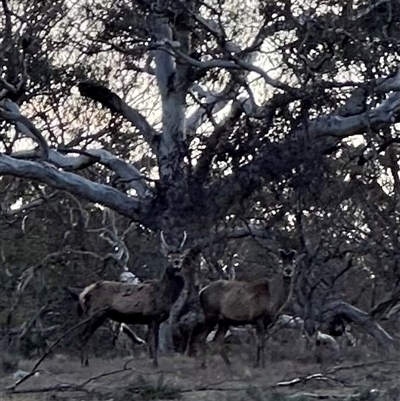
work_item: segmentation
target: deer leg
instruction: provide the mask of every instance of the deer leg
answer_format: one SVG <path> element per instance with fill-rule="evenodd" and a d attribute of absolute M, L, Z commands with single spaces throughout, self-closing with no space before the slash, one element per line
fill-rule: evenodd
<path fill-rule="evenodd" d="M 153 367 L 158 367 L 158 347 L 159 327 L 159 323 L 154 321 L 149 324 L 148 337 L 149 349 L 150 357 L 153 361 Z"/>
<path fill-rule="evenodd" d="M 96 330 L 104 323 L 105 319 L 105 315 L 94 315 L 89 321 L 83 332 L 82 332 L 80 337 L 81 355 L 81 363 L 84 367 L 89 365 L 88 359 L 88 355 L 87 344 L 89 340 Z"/>
<path fill-rule="evenodd" d="M 265 326 L 263 322 L 259 320 L 256 324 L 256 339 L 257 353 L 256 358 L 255 367 L 259 367 L 261 360 L 261 367 L 265 369 L 265 355 L 264 351 L 265 345 Z"/>
<path fill-rule="evenodd" d="M 193 357 L 200 354 L 199 345 L 202 344 L 203 338 L 204 337 L 204 341 L 212 330 L 213 326 L 210 325 L 206 327 L 204 323 L 197 323 L 190 332 L 187 344 L 186 354 L 190 357 Z"/>
<path fill-rule="evenodd" d="M 202 327 L 198 336 L 198 343 L 200 347 L 200 366 L 203 370 L 206 366 L 206 341 L 207 337 L 215 326 L 215 322 L 213 321 L 209 321 L 204 323 Z"/>
<path fill-rule="evenodd" d="M 224 322 L 220 322 L 218 326 L 218 328 L 213 341 L 217 344 L 218 348 L 220 351 L 221 356 L 227 366 L 230 366 L 231 364 L 228 357 L 226 352 L 226 348 L 224 345 L 224 340 L 227 330 L 228 332 L 229 327 L 229 323 Z"/>
<path fill-rule="evenodd" d="M 191 357 L 195 356 L 196 352 L 195 347 L 194 345 L 196 336 L 196 332 L 194 328 L 192 328 L 189 334 L 185 351 L 185 354 L 190 357 Z"/>
<path fill-rule="evenodd" d="M 120 333 L 121 327 L 121 323 L 117 322 L 111 321 L 112 335 L 112 344 L 115 348 L 116 343 Z"/>
<path fill-rule="evenodd" d="M 142 345 L 146 343 L 146 341 L 141 338 L 129 327 L 126 324 L 122 323 L 121 325 L 121 329 L 123 333 L 127 335 L 129 337 L 133 344 L 140 345 Z"/>

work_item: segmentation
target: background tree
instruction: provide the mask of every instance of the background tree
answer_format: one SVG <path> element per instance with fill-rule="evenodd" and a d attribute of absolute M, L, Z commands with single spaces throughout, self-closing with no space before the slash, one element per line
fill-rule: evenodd
<path fill-rule="evenodd" d="M 104 206 L 118 213 L 117 230 L 122 235 L 133 221 L 137 234 L 164 231 L 169 242 L 181 242 L 183 230 L 188 233 L 188 247 L 198 244 L 209 251 L 214 261 L 230 259 L 233 253 L 211 248 L 215 242 L 252 237 L 243 244 L 241 267 L 246 274 L 252 264 L 262 264 L 253 255 L 260 249 L 260 260 L 280 247 L 295 247 L 306 253 L 299 290 L 299 309 L 313 309 L 327 293 L 343 297 L 368 309 L 388 291 L 396 297 L 399 279 L 399 223 L 398 124 L 400 117 L 400 74 L 398 68 L 400 7 L 397 1 L 304 1 L 290 0 L 270 2 L 178 1 L 83 1 L 79 2 L 2 0 L 0 107 L 1 130 L 0 179 L 3 225 L 12 219 L 10 230 L 24 230 L 35 215 L 34 226 L 42 240 L 51 220 L 41 207 L 55 203 L 60 219 L 64 214 L 71 229 L 58 226 L 48 250 L 41 244 L 37 263 L 44 259 L 52 247 L 68 246 L 88 256 L 94 245 L 82 240 L 85 232 L 106 228 L 99 217 Z M 13 246 L 20 250 L 21 242 L 15 238 Z M 8 250 L 4 264 L 12 259 Z"/>

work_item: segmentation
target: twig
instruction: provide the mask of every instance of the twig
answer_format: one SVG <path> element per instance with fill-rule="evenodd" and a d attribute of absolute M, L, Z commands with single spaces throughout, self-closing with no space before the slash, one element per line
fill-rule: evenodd
<path fill-rule="evenodd" d="M 66 337 L 72 332 L 87 323 L 92 319 L 94 315 L 80 322 L 64 333 L 57 339 L 53 342 L 49 348 L 36 363 L 29 373 L 25 376 L 17 381 L 11 386 L 6 387 L 6 390 L 10 391 L 14 391 L 14 389 L 29 378 L 33 376 L 37 371 L 37 369 L 46 357 L 51 354 L 54 348 Z"/>
<path fill-rule="evenodd" d="M 133 368 L 126 368 L 124 367 L 123 369 L 113 370 L 115 371 L 106 372 L 96 376 L 94 376 L 90 378 L 84 382 L 79 385 L 83 387 L 91 382 L 101 378 L 124 372 L 131 371 L 135 371 L 135 369 Z"/>
<path fill-rule="evenodd" d="M 83 388 L 82 389 L 79 385 L 73 384 L 59 384 L 57 385 L 48 387 L 36 388 L 31 388 L 19 390 L 13 390 L 12 392 L 13 394 L 34 393 L 40 393 L 56 391 L 79 391 L 87 393 L 92 392 L 88 390 Z"/>
<path fill-rule="evenodd" d="M 315 379 L 322 381 L 326 381 L 331 380 L 336 381 L 338 379 L 328 376 L 339 371 L 344 370 L 349 370 L 377 365 L 382 364 L 399 364 L 395 361 L 379 360 L 381 361 L 375 361 L 367 363 L 362 363 L 344 366 L 336 366 L 332 368 L 326 372 L 322 373 L 316 373 L 305 376 L 299 377 L 289 380 L 276 383 L 275 387 L 290 386 L 301 383 L 305 383 L 307 381 Z"/>

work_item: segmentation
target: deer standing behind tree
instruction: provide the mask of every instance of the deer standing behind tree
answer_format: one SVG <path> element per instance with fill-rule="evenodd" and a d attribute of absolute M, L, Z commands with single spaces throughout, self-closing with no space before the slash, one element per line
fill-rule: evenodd
<path fill-rule="evenodd" d="M 201 348 L 201 365 L 205 368 L 205 341 L 209 333 L 213 330 L 214 326 L 219 325 L 214 340 L 218 346 L 222 357 L 226 364 L 231 365 L 222 344 L 226 333 L 230 326 L 250 324 L 254 325 L 256 329 L 257 345 L 257 352 L 255 366 L 265 366 L 264 353 L 265 334 L 268 327 L 274 324 L 280 313 L 291 297 L 292 289 L 292 279 L 296 263 L 296 251 L 287 252 L 280 250 L 280 273 L 270 279 L 261 279 L 253 282 L 218 280 L 208 285 L 200 291 L 200 303 L 205 319 L 199 337 L 199 341 Z"/>
<path fill-rule="evenodd" d="M 109 281 L 99 281 L 85 288 L 79 296 L 80 307 L 85 315 L 90 318 L 81 334 L 81 360 L 83 365 L 88 365 L 88 358 L 86 344 L 95 331 L 108 319 L 121 323 L 132 324 L 144 324 L 148 326 L 147 342 L 154 367 L 158 366 L 158 341 L 160 324 L 168 318 L 172 306 L 178 298 L 184 286 L 184 282 L 181 272 L 181 268 L 183 257 L 181 250 L 186 239 L 186 232 L 179 248 L 171 248 L 166 244 L 163 234 L 161 233 L 164 255 L 169 259 L 170 263 L 161 279 L 141 284 L 131 284 Z"/>
<path fill-rule="evenodd" d="M 131 340 L 132 344 L 137 345 L 142 345 L 147 342 L 141 338 L 131 329 L 124 323 L 117 322 L 115 321 L 111 321 L 111 327 L 113 336 L 112 339 L 112 343 L 115 347 L 117 341 L 120 334 L 123 333 Z M 125 267 L 124 271 L 120 275 L 120 282 L 130 284 L 140 284 L 141 282 L 138 277 L 137 277 Z"/>

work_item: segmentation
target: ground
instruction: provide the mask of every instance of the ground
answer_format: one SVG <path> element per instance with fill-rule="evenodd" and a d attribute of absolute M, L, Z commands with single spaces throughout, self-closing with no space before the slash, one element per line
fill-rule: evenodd
<path fill-rule="evenodd" d="M 3 374 L 0 380 L 0 401 L 53 400 L 113 400 L 117 401 L 134 400 L 142 401 L 168 399 L 187 401 L 205 400 L 209 401 L 238 400 L 272 401 L 325 399 L 346 400 L 373 400 L 400 401 L 400 360 L 398 351 L 394 350 L 387 353 L 375 347 L 360 346 L 350 349 L 344 349 L 337 358 L 328 357 L 320 363 L 315 362 L 312 351 L 306 351 L 296 344 L 284 344 L 272 343 L 267 345 L 267 366 L 263 369 L 252 368 L 252 349 L 242 345 L 228 345 L 232 366 L 229 370 L 213 349 L 209 349 L 207 369 L 201 370 L 197 360 L 181 355 L 169 356 L 161 356 L 159 369 L 153 368 L 144 351 L 139 351 L 133 356 L 108 359 L 92 358 L 89 367 L 82 367 L 77 358 L 57 353 L 45 358 L 38 368 L 39 373 L 13 388 L 16 381 L 11 373 Z M 37 361 L 20 361 L 19 369 L 29 372 Z"/>

